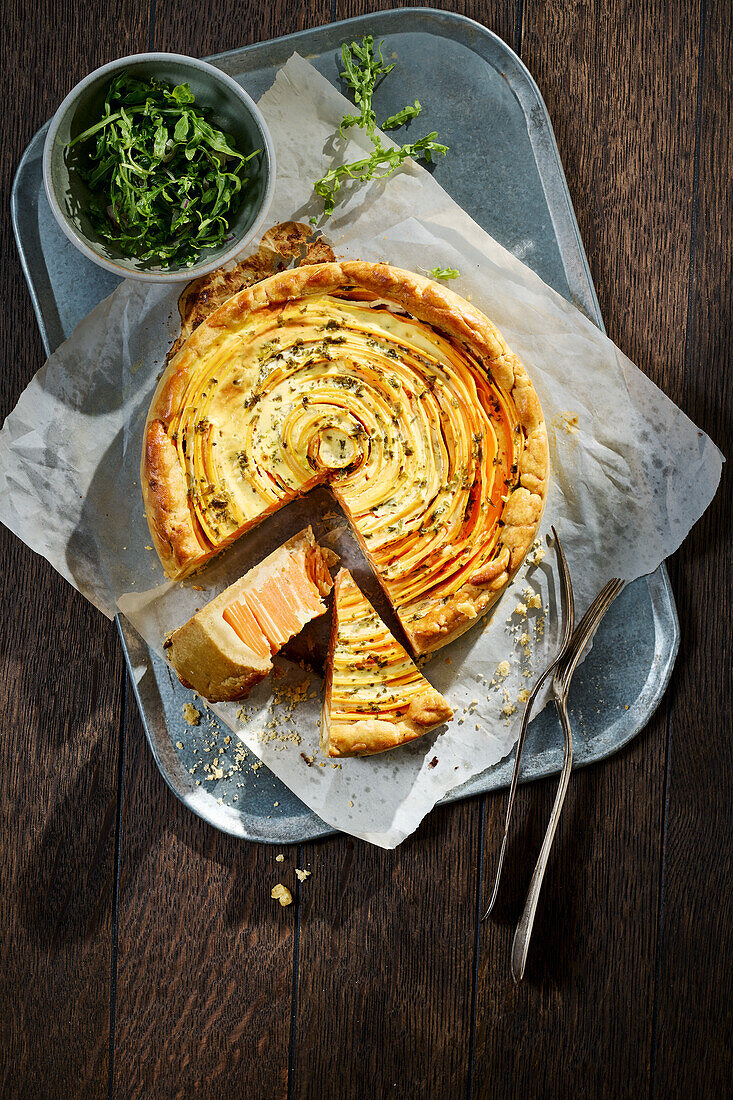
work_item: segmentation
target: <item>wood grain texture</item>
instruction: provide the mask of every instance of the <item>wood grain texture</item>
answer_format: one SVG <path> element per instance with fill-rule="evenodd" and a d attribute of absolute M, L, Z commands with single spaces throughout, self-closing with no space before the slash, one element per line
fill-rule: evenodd
<path fill-rule="evenodd" d="M 157 0 L 155 15 L 155 48 L 204 56 L 234 49 L 329 22 L 331 17 L 331 0 L 308 0 L 302 3 L 291 3 L 287 0 L 258 0 L 245 4 L 235 0 L 218 0 L 213 4 L 193 6 L 180 0 Z"/>
<path fill-rule="evenodd" d="M 127 733 L 124 788 L 125 796 L 120 887 L 115 1060 L 115 1095 L 130 1100 L 231 1096 L 280 1098 L 286 1096 L 296 906 L 283 909 L 270 898 L 270 890 L 283 874 L 271 846 L 244 843 L 213 830 L 181 805 L 167 788 L 154 763 L 137 714 L 130 711 Z"/>
<path fill-rule="evenodd" d="M 656 1096 L 699 1096 L 714 1100 L 730 1097 L 733 1073 L 730 1037 L 733 1032 L 733 889 L 733 801 L 731 797 L 733 766 L 733 654 L 730 641 L 733 612 L 731 515 L 733 511 L 733 480 L 727 464 L 716 500 L 675 557 L 672 574 L 681 622 L 685 623 L 677 672 L 670 690 L 670 738 L 668 754 L 667 811 L 661 906 L 660 952 L 654 1081 Z M 733 10 L 729 3 L 710 0 L 703 7 L 703 62 L 700 77 L 699 178 L 687 348 L 684 363 L 679 364 L 673 396 L 732 458 L 733 414 L 733 198 L 732 115 L 729 91 L 733 60 Z"/>
<path fill-rule="evenodd" d="M 467 1094 L 472 1033 L 472 984 L 475 949 L 479 808 L 476 800 L 434 812 L 416 834 L 391 853 L 342 836 L 326 844 L 306 845 L 302 859 L 312 875 L 300 888 L 300 938 L 296 1036 L 292 1096 L 305 1100 L 317 1096 L 323 1100 L 341 1100 L 346 1097 L 459 1097 Z"/>
<path fill-rule="evenodd" d="M 518 833 L 497 922 L 486 930 L 480 968 L 475 1076 L 477 1096 L 489 1096 L 496 1080 L 512 1081 L 517 1094 L 563 1097 L 636 1096 L 650 1088 L 667 710 L 663 704 L 645 732 L 615 759 L 574 775 L 539 910 L 525 984 L 516 990 L 507 975 L 511 940 L 557 786 L 553 781 L 521 792 L 517 808 Z M 664 388 L 670 389 L 683 355 L 687 318 L 686 286 L 690 259 L 697 68 L 697 11 L 693 5 L 629 5 L 611 15 L 606 3 L 525 3 L 521 54 L 540 86 L 552 119 L 609 335 Z M 505 798 L 488 800 L 486 877 L 494 870 Z M 665 22 L 669 29 L 663 36 L 651 30 Z"/>
<path fill-rule="evenodd" d="M 121 702 L 125 671 L 114 628 L 46 564 L 4 528 L 0 531 L 2 632 L 0 787 L 2 841 L 0 871 L 0 1094 L 10 1100 L 28 1097 L 61 1100 L 107 1096 L 110 995 L 112 907 Z M 119 54 L 121 42 L 131 52 L 146 45 L 147 12 L 124 0 L 112 10 L 99 6 L 91 36 L 76 3 L 31 3 L 12 0 L 3 8 L 2 65 L 4 81 L 3 141 L 0 147 L 1 200 L 0 343 L 2 354 L 0 414 L 4 419 L 44 357 L 13 239 L 8 212 L 13 174 L 24 147 L 75 82 L 93 68 Z"/>

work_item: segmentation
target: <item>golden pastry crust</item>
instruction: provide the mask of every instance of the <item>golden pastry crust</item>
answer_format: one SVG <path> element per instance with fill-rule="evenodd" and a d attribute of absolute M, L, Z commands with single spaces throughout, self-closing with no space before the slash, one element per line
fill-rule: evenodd
<path fill-rule="evenodd" d="M 275 274 L 234 294 L 202 321 L 170 361 L 153 398 L 147 424 L 142 469 L 143 494 L 154 543 L 169 576 L 178 577 L 194 571 L 255 523 L 319 482 L 330 481 L 416 652 L 424 653 L 441 646 L 464 631 L 497 600 L 520 565 L 535 536 L 547 495 L 549 467 L 546 430 L 540 404 L 524 367 L 487 318 L 457 294 L 418 275 L 383 264 L 343 261 L 308 265 Z M 285 317 L 292 328 L 300 302 L 304 312 L 319 303 L 346 311 L 350 296 L 358 298 L 357 306 L 384 301 L 410 321 L 423 323 L 421 353 L 413 355 L 413 363 L 427 362 L 425 350 L 431 339 L 446 354 L 463 359 L 472 373 L 471 386 L 485 386 L 483 421 L 496 405 L 497 428 L 481 423 L 482 436 L 472 465 L 486 464 L 485 448 L 492 435 L 506 488 L 500 497 L 486 488 L 490 479 L 484 471 L 484 499 L 464 494 L 466 510 L 486 509 L 482 552 L 465 553 L 460 585 L 422 592 L 422 601 L 396 593 L 383 557 L 374 554 L 355 506 L 360 494 L 348 492 L 349 484 L 308 456 L 313 470 L 283 483 L 271 500 L 265 487 L 255 508 L 229 507 L 227 496 L 231 481 L 211 479 L 206 500 L 193 477 L 193 492 L 200 507 L 189 507 L 183 467 L 189 460 L 175 436 L 180 429 L 182 411 L 212 362 L 209 374 L 220 373 L 221 348 L 247 332 L 248 321 Z M 233 378 L 224 384 L 214 377 L 209 388 L 222 393 L 198 395 L 196 431 L 209 431 L 206 409 L 215 407 L 221 419 L 222 401 L 231 409 L 243 407 Z M 468 396 L 454 419 L 474 412 Z M 198 462 L 201 468 L 215 465 L 211 450 Z M 478 532 L 481 522 L 475 513 L 470 523 Z M 173 451 L 178 455 L 179 471 L 175 473 Z M 404 331 L 395 345 L 405 348 Z M 451 428 L 460 435 L 460 423 Z M 515 434 L 509 439 L 507 424 Z"/>
<path fill-rule="evenodd" d="M 321 725 L 323 750 L 332 757 L 373 755 L 402 745 L 451 720 L 454 713 L 445 698 L 427 681 L 360 591 L 349 572 L 342 569 L 336 577 L 334 588 L 334 606 L 325 698 Z"/>

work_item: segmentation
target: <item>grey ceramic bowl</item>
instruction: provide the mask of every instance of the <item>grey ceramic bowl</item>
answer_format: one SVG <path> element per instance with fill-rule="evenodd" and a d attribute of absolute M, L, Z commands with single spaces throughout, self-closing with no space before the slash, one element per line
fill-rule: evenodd
<path fill-rule="evenodd" d="M 51 121 L 44 146 L 43 175 L 46 194 L 55 217 L 69 240 L 89 259 L 117 275 L 152 282 L 186 281 L 211 271 L 235 257 L 255 235 L 266 215 L 274 190 L 275 166 L 273 143 L 262 115 L 254 102 L 235 80 L 206 62 L 182 55 L 163 53 L 147 53 L 124 57 L 99 68 L 82 80 L 66 97 Z M 238 148 L 244 152 L 260 148 L 261 154 L 248 163 L 249 182 L 241 204 L 233 218 L 230 238 L 220 248 L 203 250 L 196 265 L 163 267 L 127 257 L 99 238 L 85 213 L 90 190 L 73 167 L 74 154 L 66 155 L 68 142 L 101 118 L 106 91 L 112 78 L 123 71 L 129 72 L 139 79 L 155 78 L 175 85 L 188 82 L 195 97 L 195 105 L 209 109 L 211 122 L 234 137 Z"/>

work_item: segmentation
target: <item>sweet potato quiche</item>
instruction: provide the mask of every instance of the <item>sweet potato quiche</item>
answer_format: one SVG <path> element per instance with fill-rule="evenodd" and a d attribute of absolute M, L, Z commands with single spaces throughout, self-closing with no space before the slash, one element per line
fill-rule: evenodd
<path fill-rule="evenodd" d="M 416 654 L 435 650 L 464 631 L 496 601 L 520 565 L 537 531 L 548 489 L 547 433 L 540 404 L 526 371 L 491 322 L 465 299 L 421 276 L 381 263 L 333 260 L 281 271 L 228 297 L 191 332 L 170 359 L 154 395 L 146 425 L 142 464 L 142 487 L 151 534 L 167 575 L 177 579 L 192 573 L 267 516 L 318 484 L 327 484 L 344 511 Z"/>

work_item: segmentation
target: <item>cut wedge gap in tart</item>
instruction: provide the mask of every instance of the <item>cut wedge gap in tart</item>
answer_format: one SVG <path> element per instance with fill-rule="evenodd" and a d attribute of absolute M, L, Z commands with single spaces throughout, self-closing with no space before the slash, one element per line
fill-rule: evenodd
<path fill-rule="evenodd" d="M 290 539 L 222 593 L 167 638 L 164 647 L 168 658 L 182 683 L 212 702 L 244 699 L 254 685 L 266 677 L 272 669 L 271 657 L 313 619 L 326 611 L 324 600 L 333 586 L 329 568 L 337 560 L 333 552 L 318 545 L 310 527 Z"/>
<path fill-rule="evenodd" d="M 447 701 L 427 681 L 404 648 L 391 633 L 346 570 L 341 570 L 335 580 L 332 632 L 322 722 L 321 746 L 329 757 L 361 756 L 376 754 L 407 743 L 451 719 L 454 713 Z"/>

